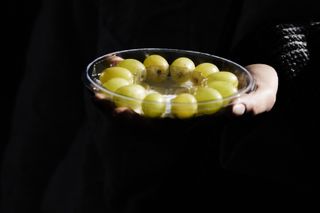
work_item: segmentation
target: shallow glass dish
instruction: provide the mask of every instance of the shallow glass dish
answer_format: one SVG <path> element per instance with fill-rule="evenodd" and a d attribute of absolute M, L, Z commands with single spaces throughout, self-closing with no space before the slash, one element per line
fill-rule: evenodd
<path fill-rule="evenodd" d="M 215 55 L 194 51 L 177 49 L 155 48 L 143 48 L 139 49 L 132 49 L 119 51 L 110 53 L 97 58 L 88 65 L 85 74 L 85 83 L 87 87 L 101 98 L 109 101 L 116 107 L 127 107 L 142 115 L 147 117 L 162 118 L 168 117 L 182 119 L 200 116 L 211 115 L 221 113 L 227 107 L 233 104 L 233 101 L 246 93 L 251 92 L 255 85 L 252 75 L 242 66 L 230 60 Z M 128 83 L 123 85 L 115 83 L 117 89 L 107 89 L 106 82 L 102 82 L 102 77 L 105 73 L 107 68 L 116 67 L 129 68 L 124 66 L 120 66 L 119 62 L 127 59 L 134 59 L 141 62 L 143 71 L 139 72 L 130 71 L 133 77 L 131 80 L 125 79 Z M 215 65 L 219 72 L 230 72 L 236 76 L 237 81 L 232 93 L 230 93 L 228 87 L 233 82 L 228 82 L 229 79 L 220 79 L 212 80 L 211 73 L 204 70 L 196 70 L 197 66 L 204 63 L 209 63 Z M 156 55 L 162 57 L 167 63 L 167 67 L 154 70 L 147 66 L 146 58 L 151 55 Z M 189 60 L 194 64 L 190 67 L 186 60 L 179 63 L 172 63 L 177 59 L 182 57 Z M 127 78 L 122 75 L 113 74 L 108 80 L 112 78 Z M 176 76 L 183 77 L 183 81 L 177 80 Z M 212 83 L 212 81 L 219 81 L 220 83 Z M 155 78 L 162 76 L 160 80 Z M 178 74 L 174 73 L 178 69 Z M 125 89 L 120 87 L 128 87 Z"/>

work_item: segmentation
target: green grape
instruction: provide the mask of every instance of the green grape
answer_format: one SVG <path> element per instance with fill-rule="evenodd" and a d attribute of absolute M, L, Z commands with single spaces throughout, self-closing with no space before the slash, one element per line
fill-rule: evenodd
<path fill-rule="evenodd" d="M 191 75 L 191 80 L 194 86 L 205 86 L 207 81 L 207 78 L 200 72 L 192 72 Z"/>
<path fill-rule="evenodd" d="M 143 82 L 139 82 L 139 86 L 140 85 L 146 89 L 144 90 L 150 91 L 148 90 L 152 90 L 151 89 L 150 85 L 146 82 L 142 81 Z"/>
<path fill-rule="evenodd" d="M 102 85 L 104 86 L 104 87 L 108 89 L 108 90 L 113 92 L 117 90 L 119 88 L 123 86 L 129 85 L 130 83 L 129 81 L 123 78 L 119 78 L 118 77 L 110 79 Z"/>
<path fill-rule="evenodd" d="M 201 63 L 195 67 L 194 71 L 191 75 L 191 81 L 196 85 L 202 85 L 204 80 L 208 77 L 207 76 L 213 73 L 219 72 L 219 71 L 218 67 L 214 64 L 210 63 Z"/>
<path fill-rule="evenodd" d="M 182 119 L 189 118 L 193 116 L 197 113 L 197 101 L 195 97 L 191 94 L 187 93 L 181 93 L 171 100 L 171 113 L 176 117 Z"/>
<path fill-rule="evenodd" d="M 147 80 L 151 81 L 152 82 L 161 82 L 167 79 L 169 72 L 169 65 L 166 59 L 163 57 L 159 55 L 150 55 L 148 56 L 147 56 L 143 63 L 146 68 L 147 74 Z"/>
<path fill-rule="evenodd" d="M 123 60 L 116 64 L 118 65 L 115 66 L 122 67 L 123 67 L 127 69 L 134 75 L 136 82 L 139 82 L 145 80 L 146 76 L 146 69 L 142 62 L 136 59 L 132 59 L 128 58 Z"/>
<path fill-rule="evenodd" d="M 120 95 L 115 95 L 113 99 L 117 107 L 128 107 L 138 112 L 141 107 L 141 102 L 144 98 L 146 94 L 145 88 L 140 85 L 136 84 L 132 84 L 125 86 L 119 88 L 114 92 Z"/>
<path fill-rule="evenodd" d="M 216 89 L 222 96 L 224 98 L 230 97 L 231 96 L 237 93 L 237 89 L 232 83 L 225 81 L 210 81 L 207 86 L 210 88 Z M 231 100 L 228 99 L 224 100 L 223 105 L 227 105 L 230 101 Z"/>
<path fill-rule="evenodd" d="M 207 77 L 208 79 L 208 83 L 212 81 L 226 81 L 232 83 L 232 84 L 236 89 L 238 86 L 238 80 L 237 76 L 233 73 L 228 71 L 219 71 L 221 72 L 216 72 L 211 74 Z"/>
<path fill-rule="evenodd" d="M 198 113 L 201 114 L 212 114 L 216 112 L 221 108 L 223 103 L 222 98 L 223 98 L 221 94 L 215 89 L 208 87 L 199 87 L 196 92 L 195 95 L 196 100 L 197 98 L 198 104 Z"/>
<path fill-rule="evenodd" d="M 191 75 L 191 74 L 195 68 L 195 66 L 194 62 L 190 59 L 186 57 L 179 57 L 172 62 L 169 68 L 169 70 L 172 80 L 178 83 L 182 83 L 187 81 L 190 79 Z"/>
<path fill-rule="evenodd" d="M 105 69 L 101 72 L 101 73 L 99 77 L 101 84 L 103 84 L 109 80 L 113 78 L 121 78 L 125 79 L 130 83 L 134 82 L 133 81 L 133 76 L 131 72 L 127 69 L 120 67 L 109 67 Z"/>
<path fill-rule="evenodd" d="M 145 116 L 154 118 L 157 117 L 161 117 L 164 112 L 165 112 L 166 108 L 165 100 L 162 94 L 161 94 L 157 92 L 152 92 L 145 97 L 142 103 L 142 110 Z"/>

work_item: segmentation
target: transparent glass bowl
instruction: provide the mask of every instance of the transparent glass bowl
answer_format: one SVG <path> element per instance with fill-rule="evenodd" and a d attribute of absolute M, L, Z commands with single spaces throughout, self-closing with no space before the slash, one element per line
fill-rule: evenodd
<path fill-rule="evenodd" d="M 177 49 L 155 48 L 143 48 L 141 49 L 134 49 L 124 50 L 107 54 L 97 58 L 88 65 L 85 74 L 85 85 L 92 91 L 97 94 L 101 98 L 111 102 L 115 107 L 120 106 L 126 106 L 143 116 L 162 118 L 169 117 L 181 119 L 222 113 L 225 108 L 233 104 L 234 100 L 240 97 L 244 94 L 252 91 L 255 85 L 252 75 L 242 66 L 230 60 L 217 56 L 205 53 L 193 51 Z M 136 59 L 143 63 L 146 57 L 153 54 L 160 55 L 166 59 L 169 65 L 176 59 L 180 57 L 186 57 L 193 61 L 195 66 L 201 63 L 212 63 L 217 66 L 220 71 L 226 71 L 231 72 L 237 76 L 238 80 L 237 92 L 227 97 L 217 100 L 195 101 L 189 96 L 194 96 L 200 85 L 196 85 L 190 80 L 183 83 L 177 83 L 172 80 L 170 74 L 167 77 L 167 79 L 159 83 L 149 82 L 145 80 L 141 80 L 140 76 L 135 76 L 135 80 L 134 84 L 141 84 L 145 89 L 146 95 L 155 91 L 161 94 L 162 101 L 152 100 L 146 100 L 143 98 L 135 98 L 120 94 L 116 91 L 109 90 L 101 84 L 99 77 L 104 70 L 109 67 L 116 66 L 118 59 Z M 181 98 L 183 101 L 173 101 L 178 94 L 186 93 L 189 98 Z M 202 84 L 201 87 L 208 87 Z"/>

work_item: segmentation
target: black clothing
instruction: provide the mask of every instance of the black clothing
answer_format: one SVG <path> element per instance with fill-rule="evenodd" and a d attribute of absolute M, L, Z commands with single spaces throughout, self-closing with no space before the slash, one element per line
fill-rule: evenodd
<path fill-rule="evenodd" d="M 292 124 L 289 114 L 283 114 L 286 110 L 277 105 L 274 111 L 255 117 L 247 117 L 234 119 L 220 118 L 191 121 L 161 121 L 146 123 L 116 118 L 98 106 L 84 87 L 80 77 L 87 64 L 97 56 L 117 50 L 142 47 L 162 47 L 188 49 L 206 52 L 237 60 L 241 63 L 263 63 L 263 58 L 255 57 L 261 50 L 246 40 L 256 30 L 273 23 L 294 22 L 306 22 L 316 19 L 319 11 L 312 3 L 305 1 L 303 5 L 288 1 L 216 1 L 213 8 L 200 1 L 125 1 L 79 0 L 75 1 L 57 0 L 48 0 L 43 2 L 43 8 L 34 28 L 27 60 L 27 68 L 17 98 L 13 122 L 12 136 L 4 157 L 2 177 L 2 212 L 69 212 L 155 212 L 211 209 L 245 199 L 253 199 L 258 202 L 272 202 L 261 195 L 283 196 L 298 192 L 295 184 L 302 178 L 295 172 L 301 172 L 305 165 L 300 165 L 309 149 L 300 150 L 305 140 L 296 140 L 306 134 L 296 131 L 296 124 Z M 308 186 L 298 184 L 300 191 L 311 191 Z M 261 38 L 261 44 L 267 38 Z"/>

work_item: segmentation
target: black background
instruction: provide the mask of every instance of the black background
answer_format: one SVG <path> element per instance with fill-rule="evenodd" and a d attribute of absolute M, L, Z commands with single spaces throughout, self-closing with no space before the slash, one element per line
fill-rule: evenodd
<path fill-rule="evenodd" d="M 5 36 L 2 40 L 2 64 L 1 73 L 2 79 L 1 84 L 2 108 L 1 106 L 2 137 L 0 146 L 1 156 L 9 139 L 12 113 L 15 103 L 16 94 L 20 83 L 24 76 L 25 64 L 30 36 L 34 22 L 37 17 L 41 5 L 39 0 L 25 1 L 19 0 L 21 1 L 5 1 L 5 7 L 2 9 L 4 14 L 2 36 Z M 251 187 L 256 186 L 262 180 L 251 178 L 252 183 Z M 270 188 L 270 192 L 277 187 L 274 183 Z M 290 190 L 285 185 L 281 190 Z M 269 185 L 267 183 L 264 187 L 267 189 Z M 304 192 L 303 188 L 300 192 Z M 241 181 L 239 181 L 240 185 Z"/>
<path fill-rule="evenodd" d="M 25 63 L 29 41 L 32 30 L 33 24 L 37 16 L 41 6 L 40 1 L 36 0 L 32 1 L 18 0 L 20 1 L 8 1 L 3 4 L 5 5 L 2 9 L 3 18 L 2 20 L 3 24 L 2 35 L 2 64 L 1 73 L 2 77 L 1 86 L 2 105 L 1 110 L 2 136 L 0 149 L 2 153 L 8 141 L 10 133 L 11 117 L 15 103 L 16 93 L 18 89 L 20 81 L 21 81 L 24 75 Z"/>

